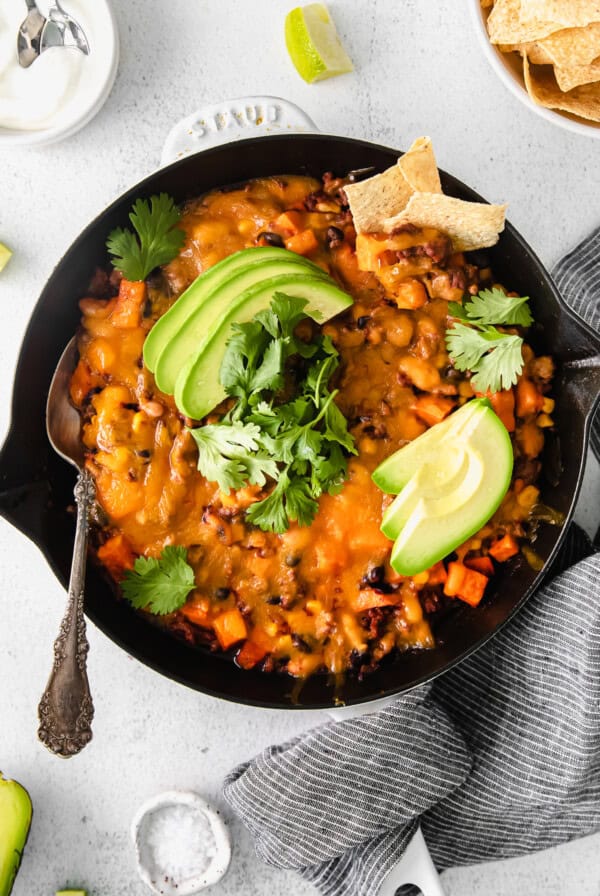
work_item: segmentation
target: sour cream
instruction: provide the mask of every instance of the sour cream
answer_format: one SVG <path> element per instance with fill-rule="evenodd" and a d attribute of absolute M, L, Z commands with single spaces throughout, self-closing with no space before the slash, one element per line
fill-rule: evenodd
<path fill-rule="evenodd" d="M 42 130 L 62 125 L 77 117 L 93 100 L 102 63 L 96 41 L 93 0 L 64 0 L 63 9 L 73 17 L 84 30 L 90 49 L 88 57 L 75 48 L 51 47 L 43 53 L 27 68 L 22 68 L 17 61 L 17 30 L 27 14 L 26 4 L 17 0 L 0 0 L 0 128 L 21 130 Z M 45 17 L 52 4 L 51 0 L 39 0 L 38 7 Z"/>

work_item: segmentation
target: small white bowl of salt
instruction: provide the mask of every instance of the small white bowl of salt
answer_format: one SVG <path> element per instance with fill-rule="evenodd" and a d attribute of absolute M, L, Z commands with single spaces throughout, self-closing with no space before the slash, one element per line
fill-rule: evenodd
<path fill-rule="evenodd" d="M 230 836 L 220 814 L 198 795 L 187 791 L 167 791 L 149 800 L 140 808 L 132 823 L 132 835 L 136 852 L 138 870 L 142 879 L 153 892 L 162 896 L 192 896 L 219 881 L 228 868 L 231 856 Z"/>

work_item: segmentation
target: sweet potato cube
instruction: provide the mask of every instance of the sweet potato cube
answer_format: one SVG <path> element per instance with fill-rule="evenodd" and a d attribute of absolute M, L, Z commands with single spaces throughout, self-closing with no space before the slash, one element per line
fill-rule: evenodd
<path fill-rule="evenodd" d="M 142 281 L 129 281 L 123 278 L 120 284 L 118 298 L 114 309 L 110 317 L 110 320 L 113 326 L 123 329 L 130 329 L 138 327 L 141 320 L 142 306 L 146 298 L 146 284 Z"/>
<path fill-rule="evenodd" d="M 239 609 L 234 608 L 220 614 L 214 619 L 212 624 L 218 640 L 223 650 L 226 650 L 239 641 L 246 639 L 248 635 L 246 623 Z"/>
<path fill-rule="evenodd" d="M 494 542 L 489 549 L 490 554 L 497 562 L 504 562 L 519 552 L 519 547 L 514 537 L 507 533 L 506 535 Z"/>

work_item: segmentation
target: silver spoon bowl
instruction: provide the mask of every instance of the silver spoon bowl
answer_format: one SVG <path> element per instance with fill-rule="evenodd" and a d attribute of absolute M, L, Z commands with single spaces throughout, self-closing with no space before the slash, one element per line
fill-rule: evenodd
<path fill-rule="evenodd" d="M 88 55 L 90 51 L 86 36 L 81 26 L 61 6 L 59 0 L 54 0 L 54 5 L 49 9 L 47 19 L 44 24 L 41 34 L 40 47 L 40 54 L 51 47 L 60 46 L 75 48 Z"/>
<path fill-rule="evenodd" d="M 84 587 L 90 510 L 95 498 L 94 480 L 84 465 L 84 450 L 81 438 L 81 417 L 69 400 L 69 383 L 78 358 L 76 336 L 67 345 L 58 363 L 49 389 L 46 410 L 46 427 L 49 440 L 56 452 L 79 470 L 74 492 L 77 505 L 76 529 L 66 611 L 54 647 L 54 662 L 47 685 L 39 705 L 39 739 L 55 754 L 66 757 L 77 754 L 92 738 L 91 724 L 94 712 L 86 670 L 89 645 L 86 636 L 84 611 Z"/>

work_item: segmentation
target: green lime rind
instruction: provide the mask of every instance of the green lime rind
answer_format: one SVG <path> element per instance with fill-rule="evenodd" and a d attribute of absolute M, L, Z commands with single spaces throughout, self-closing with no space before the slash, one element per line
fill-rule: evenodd
<path fill-rule="evenodd" d="M 326 7 L 320 3 L 315 3 L 302 7 L 297 7 L 289 12 L 285 21 L 285 41 L 290 58 L 301 77 L 308 83 L 314 82 L 352 71 L 353 65 L 342 44 Z"/>

